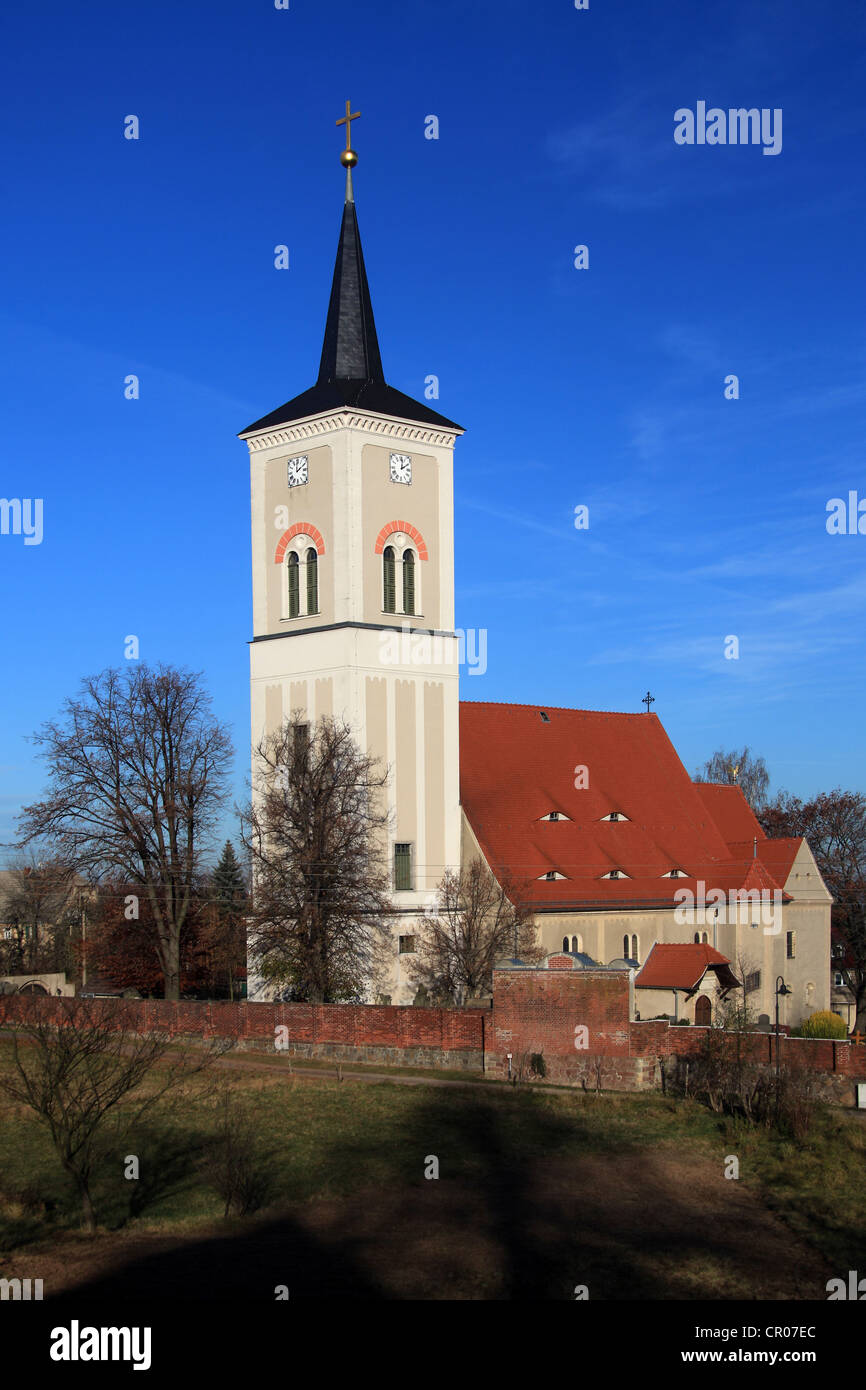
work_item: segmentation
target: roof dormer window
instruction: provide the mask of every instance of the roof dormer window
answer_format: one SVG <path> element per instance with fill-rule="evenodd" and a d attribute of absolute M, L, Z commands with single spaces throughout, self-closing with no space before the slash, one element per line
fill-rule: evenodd
<path fill-rule="evenodd" d="M 629 876 L 625 874 L 622 870 L 615 868 L 602 875 L 602 879 L 612 880 L 627 879 Z"/>
<path fill-rule="evenodd" d="M 570 821 L 570 818 L 560 811 L 552 810 L 538 819 L 543 822 L 547 822 Z"/>
<path fill-rule="evenodd" d="M 679 878 L 688 876 L 685 871 L 679 868 L 674 868 L 661 876 L 664 878 Z"/>
<path fill-rule="evenodd" d="M 627 822 L 629 818 L 625 817 L 624 814 L 618 811 L 612 811 L 600 818 L 603 822 Z"/>
<path fill-rule="evenodd" d="M 554 870 L 549 870 L 538 877 L 542 881 L 548 881 L 563 880 L 566 876 L 558 871 Z"/>

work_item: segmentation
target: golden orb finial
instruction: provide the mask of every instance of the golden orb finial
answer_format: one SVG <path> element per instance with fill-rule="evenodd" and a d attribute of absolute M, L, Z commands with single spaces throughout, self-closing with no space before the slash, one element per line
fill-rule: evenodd
<path fill-rule="evenodd" d="M 352 168 L 356 166 L 358 162 L 358 156 L 356 152 L 350 148 L 348 148 L 340 153 L 340 161 L 343 166 L 347 168 Z"/>

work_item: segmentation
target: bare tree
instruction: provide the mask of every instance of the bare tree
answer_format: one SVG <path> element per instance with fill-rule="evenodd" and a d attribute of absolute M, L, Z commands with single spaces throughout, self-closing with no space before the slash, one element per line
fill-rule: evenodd
<path fill-rule="evenodd" d="M 413 976 L 430 997 L 462 1004 L 492 990 L 493 965 L 504 956 L 515 956 L 528 961 L 539 959 L 541 953 L 536 943 L 536 926 L 530 909 L 525 905 L 523 885 L 518 885 L 506 872 L 496 877 L 480 857 L 476 858 L 458 873 L 446 872 L 439 885 L 437 904 L 426 914 L 421 930 L 416 960 L 411 968 Z"/>
<path fill-rule="evenodd" d="M 62 1165 L 75 1184 L 86 1230 L 95 1231 L 96 1217 L 92 1187 L 96 1168 L 112 1146 L 120 1155 L 119 1140 L 171 1091 L 183 1085 L 231 1046 L 231 1042 L 217 1041 L 198 1051 L 173 1047 L 169 1062 L 156 1072 L 170 1045 L 170 1034 L 157 1028 L 137 1033 L 138 1018 L 133 1007 L 123 1001 L 68 998 L 37 1000 L 0 996 L 0 1024 L 12 1043 L 12 1068 L 0 1072 L 0 1089 L 14 1101 L 31 1109 L 48 1130 Z M 147 1090 L 135 1095 L 148 1079 L 151 1083 Z"/>
<path fill-rule="evenodd" d="M 68 963 L 68 944 L 64 939 L 74 911 L 76 880 L 72 866 L 50 851 L 39 852 L 34 848 L 30 853 L 16 857 L 3 875 L 0 887 L 0 921 L 9 934 L 2 956 L 10 974 L 24 969 L 29 972 L 51 968 L 65 968 Z"/>
<path fill-rule="evenodd" d="M 295 999 L 322 1002 L 361 997 L 380 970 L 391 943 L 391 904 L 384 860 L 384 840 L 388 819 L 383 795 L 388 776 L 359 751 L 348 724 L 324 717 L 311 728 L 298 712 L 260 742 L 256 751 L 252 799 L 243 816 L 243 838 L 252 863 L 252 892 L 248 939 L 250 952 L 260 973 Z"/>
<path fill-rule="evenodd" d="M 770 778 L 764 759 L 752 753 L 747 745 L 741 750 L 718 750 L 695 773 L 694 781 L 739 785 L 747 801 L 756 813 L 766 805 Z"/>
<path fill-rule="evenodd" d="M 151 909 L 166 998 L 179 999 L 180 939 L 193 894 L 201 856 L 225 795 L 225 779 L 233 754 L 228 734 L 212 715 L 210 700 L 197 675 L 163 666 L 136 665 L 124 674 L 112 669 L 86 680 L 78 697 L 65 702 L 63 723 L 49 721 L 33 738 L 48 763 L 50 782 L 44 799 L 25 808 L 20 821 L 22 844 L 50 837 L 64 860 L 95 877 L 113 873 L 127 883 L 139 886 Z"/>
<path fill-rule="evenodd" d="M 761 815 L 762 826 L 769 837 L 805 837 L 814 855 L 820 874 L 834 900 L 832 911 L 832 947 L 834 968 L 840 970 L 855 999 L 857 1029 L 866 1029 L 866 794 L 836 788 L 827 793 L 822 793 L 805 802 L 781 790 Z"/>

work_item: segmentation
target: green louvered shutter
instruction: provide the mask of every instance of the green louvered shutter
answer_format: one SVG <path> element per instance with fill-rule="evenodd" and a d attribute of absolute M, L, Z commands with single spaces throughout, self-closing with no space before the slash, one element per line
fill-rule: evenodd
<path fill-rule="evenodd" d="M 414 555 L 412 551 L 408 549 L 403 556 L 403 604 L 404 614 L 415 615 L 415 582 Z"/>
<path fill-rule="evenodd" d="M 411 843 L 396 843 L 394 849 L 394 886 L 396 891 L 411 891 L 412 887 L 411 874 Z"/>
<path fill-rule="evenodd" d="M 307 614 L 314 614 L 318 612 L 318 578 L 317 553 L 315 549 L 311 548 L 307 550 L 306 571 L 307 605 Z"/>
<path fill-rule="evenodd" d="M 396 612 L 395 552 L 391 546 L 385 548 L 383 555 L 384 593 L 384 611 L 390 613 Z"/>
<path fill-rule="evenodd" d="M 288 575 L 289 618 L 299 617 L 299 563 L 297 557 L 294 553 L 289 558 Z"/>

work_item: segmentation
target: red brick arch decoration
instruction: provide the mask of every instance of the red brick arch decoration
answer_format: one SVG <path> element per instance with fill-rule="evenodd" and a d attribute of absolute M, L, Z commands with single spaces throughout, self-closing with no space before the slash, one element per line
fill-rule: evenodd
<path fill-rule="evenodd" d="M 299 534 L 309 536 L 315 545 L 318 555 L 322 556 L 325 552 L 324 540 L 319 530 L 311 524 L 298 522 L 293 525 L 283 533 L 277 545 L 275 555 L 275 563 L 279 565 L 283 562 L 287 548 L 292 540 Z"/>
<path fill-rule="evenodd" d="M 429 558 L 427 547 L 419 530 L 410 523 L 400 520 L 396 520 L 385 524 L 379 533 L 375 545 L 375 554 L 381 554 L 389 536 L 396 532 L 402 532 L 410 536 L 417 546 L 419 559 L 426 562 Z"/>

